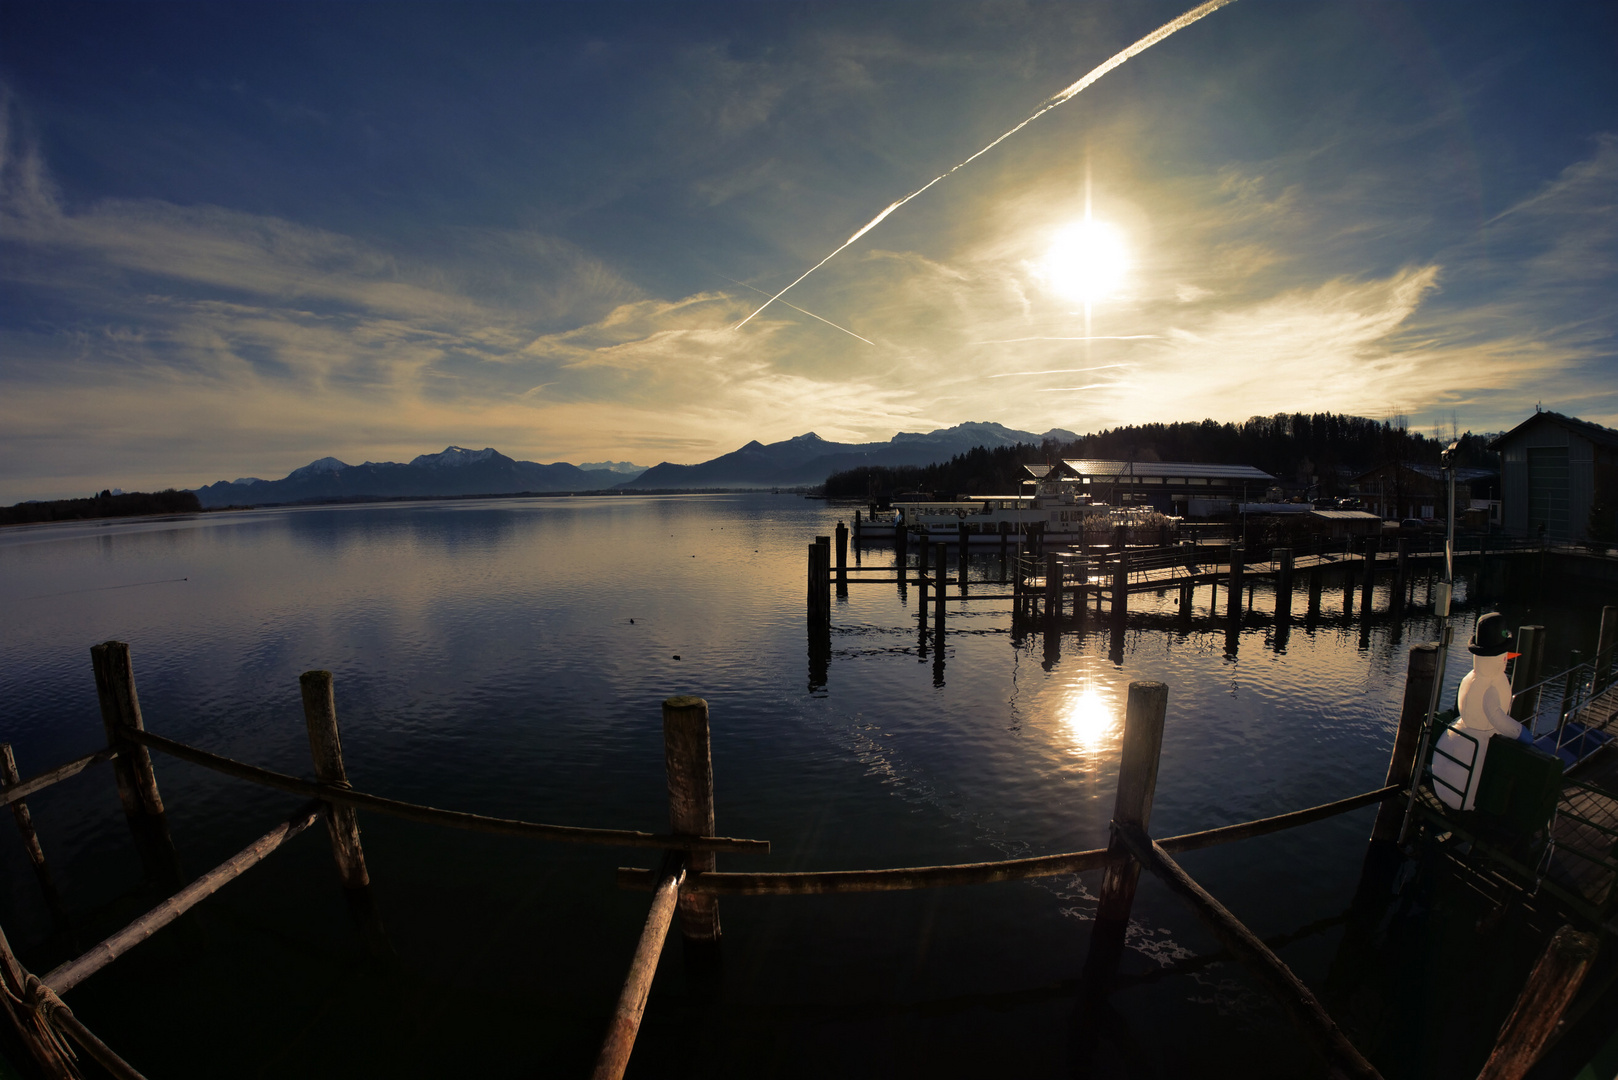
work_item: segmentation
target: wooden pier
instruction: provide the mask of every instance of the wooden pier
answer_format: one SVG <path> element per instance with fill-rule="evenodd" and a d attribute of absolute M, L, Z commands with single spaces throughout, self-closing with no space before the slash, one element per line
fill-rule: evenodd
<path fill-rule="evenodd" d="M 1373 1078 L 1379 1075 L 1311 992 L 1270 949 L 1173 859 L 1176 854 L 1296 828 L 1373 805 L 1381 808 L 1371 844 L 1388 845 L 1383 820 L 1395 821 L 1427 792 L 1417 748 L 1433 673 L 1432 646 L 1412 648 L 1406 698 L 1383 786 L 1290 813 L 1168 837 L 1153 837 L 1149 823 L 1170 696 L 1167 685 L 1145 682 L 1130 684 L 1110 844 L 1103 848 L 976 863 L 863 869 L 740 873 L 718 870 L 715 855 L 727 852 L 769 853 L 769 841 L 718 835 L 708 704 L 698 697 L 669 698 L 662 707 L 662 732 L 670 823 L 666 832 L 551 824 L 499 818 L 411 803 L 351 788 L 342 755 L 331 673 L 308 671 L 300 680 L 314 779 L 291 777 L 149 732 L 140 708 L 128 645 L 109 641 L 91 649 L 107 747 L 22 780 L 8 746 L 0 757 L 5 766 L 0 798 L 13 808 L 30 860 L 43 871 L 46 859 L 25 804 L 27 796 L 108 763 L 147 873 L 169 893 L 167 899 L 87 951 L 40 976 L 26 970 L 0 931 L 0 1005 L 40 1074 L 54 1080 L 81 1076 L 70 1047 L 77 1047 L 116 1078 L 139 1080 L 141 1074 L 76 1018 L 63 997 L 324 819 L 341 889 L 363 898 L 371 887 L 357 812 L 382 813 L 425 824 L 549 841 L 652 849 L 663 853 L 656 868 L 619 868 L 619 886 L 650 891 L 653 897 L 621 992 L 609 1016 L 593 1075 L 598 1080 L 621 1078 L 631 1056 L 665 939 L 677 922 L 690 948 L 715 947 L 721 937 L 718 898 L 911 890 L 992 883 L 1087 872 L 1103 873 L 1081 984 L 1090 1022 L 1105 1014 L 1142 868 L 1180 896 L 1287 1011 L 1334 1075 Z M 177 870 L 151 751 L 297 797 L 298 806 L 234 856 L 189 883 L 170 879 Z M 1492 1080 L 1522 1077 L 1554 1033 L 1562 1011 L 1573 1008 L 1593 953 L 1593 937 L 1569 928 L 1552 942 L 1502 1033 L 1484 1076 Z M 1574 716 L 1610 731 L 1618 705 L 1618 686 L 1602 684 Z M 1618 804 L 1598 784 L 1618 768 L 1606 746 L 1586 785 L 1610 814 Z M 1019 593 L 1059 604 L 1062 575 L 1049 569 L 1041 582 L 1020 578 Z M 1611 680 L 1613 644 L 1606 640 L 1596 649 L 1595 678 Z M 948 587 L 940 546 L 932 552 L 932 592 L 941 598 Z M 1618 634 L 1618 611 L 1610 609 L 1602 631 Z M 826 567 L 820 544 L 811 547 L 811 566 Z M 1248 570 L 1239 558 L 1226 566 L 1226 574 Z M 361 925 L 358 932 L 373 941 L 380 928 Z"/>

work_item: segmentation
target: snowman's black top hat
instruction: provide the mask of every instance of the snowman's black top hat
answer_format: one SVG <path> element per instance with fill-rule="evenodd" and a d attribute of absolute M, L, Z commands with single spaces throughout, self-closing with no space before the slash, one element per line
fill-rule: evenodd
<path fill-rule="evenodd" d="M 1499 656 L 1511 650 L 1514 644 L 1514 638 L 1502 614 L 1498 613 L 1489 613 L 1480 617 L 1476 624 L 1472 641 L 1468 647 L 1471 653 L 1481 656 Z"/>

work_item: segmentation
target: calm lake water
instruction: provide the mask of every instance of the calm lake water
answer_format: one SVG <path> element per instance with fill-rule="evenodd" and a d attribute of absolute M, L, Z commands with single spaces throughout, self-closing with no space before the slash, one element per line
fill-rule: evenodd
<path fill-rule="evenodd" d="M 1128 682 L 1163 680 L 1171 693 L 1152 831 L 1163 836 L 1282 812 L 1379 787 L 1387 764 L 1409 645 L 1438 635 L 1431 617 L 1345 619 L 1341 583 L 1328 581 L 1323 617 L 1306 620 L 1301 588 L 1289 633 L 1258 617 L 1230 639 L 1200 590 L 1190 626 L 1174 625 L 1175 596 L 1141 598 L 1121 634 L 1103 617 L 1047 641 L 1012 637 L 1008 602 L 952 605 L 942 669 L 916 625 L 916 591 L 868 584 L 835 604 L 829 662 L 810 655 L 804 617 L 805 545 L 853 511 L 784 495 L 494 500 L 292 509 L 4 530 L 0 542 L 0 730 L 27 776 L 104 744 L 87 650 L 106 638 L 130 642 L 146 725 L 153 731 L 286 773 L 310 773 L 297 676 L 312 667 L 333 670 L 349 778 L 360 789 L 436 805 L 554 823 L 660 830 L 667 827 L 659 701 L 693 693 L 710 701 L 720 833 L 771 840 L 769 857 L 720 857 L 721 869 L 828 869 L 964 862 L 1104 846 Z M 652 864 L 653 854 L 479 836 L 360 814 L 378 911 L 396 958 L 368 959 L 345 906 L 322 828 L 311 831 L 67 997 L 92 1028 L 149 1076 L 587 1076 L 644 918 L 649 896 L 616 889 L 615 867 Z M 670 938 L 630 1069 L 637 1076 L 1319 1076 L 1320 1066 L 1277 1009 L 1234 964 L 1202 961 L 1219 949 L 1187 909 L 1152 881 L 1142 881 L 1109 1035 L 1092 1055 L 1072 1033 L 1098 874 L 893 895 L 725 898 L 721 969 L 688 968 L 677 933 Z M 14 834 L 0 840 L 0 923 L 35 972 L 71 957 L 153 904 L 105 765 L 29 800 L 69 918 L 56 928 Z M 1343 963 L 1344 923 L 1374 810 L 1183 857 L 1184 865 L 1319 991 Z M 299 800 L 153 755 L 175 842 L 187 873 L 206 871 L 282 818 Z M 1507 616 L 1551 626 L 1548 666 L 1594 640 L 1599 595 L 1559 608 L 1530 589 Z M 1365 1035 L 1388 1076 L 1413 1075 L 1409 1046 Z M 1349 1014 L 1364 1005 L 1351 985 L 1337 995 Z M 971 573 L 995 576 L 999 560 L 985 553 Z M 1275 597 L 1260 583 L 1254 609 L 1272 613 Z M 863 564 L 891 565 L 892 549 L 874 549 Z M 1453 660 L 1449 693 L 1470 659 Z M 1476 610 L 1456 619 L 1463 643 Z"/>

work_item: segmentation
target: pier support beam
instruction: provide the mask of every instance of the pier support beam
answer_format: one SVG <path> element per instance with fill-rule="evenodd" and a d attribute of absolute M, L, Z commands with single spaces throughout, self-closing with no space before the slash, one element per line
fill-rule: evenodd
<path fill-rule="evenodd" d="M 1294 554 L 1292 548 L 1276 548 L 1272 554 L 1277 564 L 1276 591 L 1276 617 L 1290 616 L 1292 604 L 1292 585 L 1294 566 Z"/>
<path fill-rule="evenodd" d="M 674 833 L 692 836 L 715 836 L 715 809 L 708 702 L 692 695 L 666 698 L 662 707 L 664 740 L 671 829 Z M 677 905 L 682 933 L 688 942 L 718 943 L 721 933 L 716 895 L 681 892 Z M 714 852 L 692 852 L 686 856 L 686 868 L 693 873 L 712 872 L 717 866 Z"/>
<path fill-rule="evenodd" d="M 1112 581 L 1112 618 L 1120 621 L 1126 618 L 1128 610 L 1129 556 L 1127 547 L 1120 545 L 1116 551 Z"/>
<path fill-rule="evenodd" d="M 1227 617 L 1233 625 L 1239 623 L 1242 613 L 1242 598 L 1243 576 L 1245 561 L 1245 550 L 1239 545 L 1233 545 L 1230 549 L 1230 562 L 1227 589 Z"/>
<path fill-rule="evenodd" d="M 1367 536 L 1363 542 L 1363 571 L 1360 606 L 1362 616 L 1371 615 L 1377 554 L 1380 546 L 1380 538 Z"/>
<path fill-rule="evenodd" d="M 934 546 L 935 578 L 934 600 L 935 612 L 935 633 L 941 642 L 946 617 L 947 543 L 938 541 Z"/>
<path fill-rule="evenodd" d="M 1434 643 L 1423 643 L 1411 647 L 1408 653 L 1406 681 L 1397 731 L 1386 775 L 1384 786 L 1396 785 L 1408 789 L 1415 774 L 1417 754 L 1437 672 L 1438 645 Z M 1405 815 L 1407 799 L 1390 798 L 1381 804 L 1371 835 L 1372 842 L 1398 842 Z"/>
<path fill-rule="evenodd" d="M 1520 654 L 1514 662 L 1511 685 L 1513 695 L 1510 712 L 1514 719 L 1525 721 L 1533 717 L 1540 696 L 1538 691 L 1528 692 L 1539 683 L 1544 650 L 1545 627 L 1541 625 L 1524 625 L 1519 628 L 1516 636 L 1517 650 Z"/>
<path fill-rule="evenodd" d="M 839 521 L 835 528 L 836 592 L 838 597 L 846 597 L 848 593 L 847 559 L 849 536 L 848 529 L 843 522 Z"/>
<path fill-rule="evenodd" d="M 320 782 L 343 788 L 349 787 L 342 755 L 335 705 L 332 672 L 313 669 L 302 674 L 299 680 L 306 725 L 316 776 Z M 370 883 L 360 839 L 356 812 L 352 806 L 325 803 L 324 812 L 334 856 L 342 883 L 346 889 L 362 889 Z"/>

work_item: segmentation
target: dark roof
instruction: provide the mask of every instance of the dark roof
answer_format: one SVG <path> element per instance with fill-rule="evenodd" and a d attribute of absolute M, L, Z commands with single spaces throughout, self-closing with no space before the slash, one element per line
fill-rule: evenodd
<path fill-rule="evenodd" d="M 1456 480 L 1461 483 L 1469 483 L 1482 479 L 1497 476 L 1496 470 L 1466 467 L 1456 467 Z M 1443 477 L 1443 469 L 1437 465 L 1413 463 L 1403 463 L 1406 470 L 1435 481 L 1441 481 Z M 1357 482 L 1373 474 L 1392 467 L 1394 463 L 1386 463 L 1352 477 L 1352 482 Z"/>
<path fill-rule="evenodd" d="M 1197 477 L 1271 482 L 1275 478 L 1253 466 L 1241 465 L 1153 461 L 1134 462 L 1091 459 L 1064 459 L 1063 464 L 1075 474 L 1094 477 L 1114 477 L 1147 476 L 1186 478 Z"/>
<path fill-rule="evenodd" d="M 1496 449 L 1530 425 L 1539 422 L 1553 422 L 1598 445 L 1618 449 L 1618 431 L 1596 424 L 1549 411 L 1538 411 L 1510 430 L 1492 440 L 1487 447 L 1492 450 Z"/>

